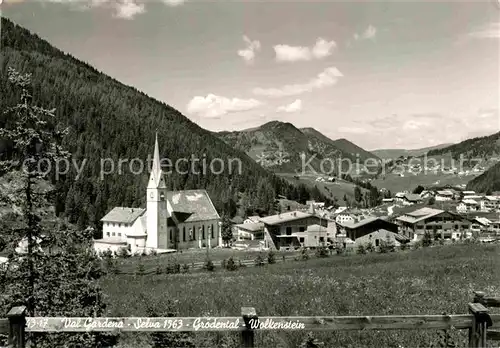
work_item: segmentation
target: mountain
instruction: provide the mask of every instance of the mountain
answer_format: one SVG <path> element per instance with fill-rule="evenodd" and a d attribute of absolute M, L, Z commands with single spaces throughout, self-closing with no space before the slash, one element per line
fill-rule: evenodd
<path fill-rule="evenodd" d="M 467 158 L 475 157 L 483 159 L 487 159 L 488 157 L 500 155 L 500 132 L 487 136 L 471 138 L 456 144 L 446 147 L 432 150 L 427 153 L 428 156 L 437 156 L 449 154 L 454 158 L 458 158 L 462 155 Z"/>
<path fill-rule="evenodd" d="M 467 186 L 467 190 L 473 190 L 479 193 L 491 194 L 491 192 L 500 191 L 500 163 L 497 163 L 480 175 L 468 182 Z"/>
<path fill-rule="evenodd" d="M 345 151 L 337 146 L 335 142 L 312 128 L 298 129 L 293 124 L 277 121 L 272 121 L 258 127 L 239 131 L 227 131 L 216 133 L 219 137 L 232 147 L 243 151 L 261 165 L 278 173 L 294 173 L 313 172 L 330 175 L 339 171 L 337 158 L 347 158 L 352 161 L 356 161 L 356 155 L 351 152 L 357 150 L 361 152 L 364 159 L 367 155 L 366 151 L 351 143 L 350 151 Z M 338 145 L 344 146 L 343 142 Z"/>
<path fill-rule="evenodd" d="M 353 143 L 348 140 L 343 138 L 335 140 L 329 138 L 313 128 L 301 128 L 301 131 L 308 136 L 313 137 L 340 150 L 344 158 L 348 158 L 354 160 L 358 157 L 362 163 L 370 159 L 378 162 L 380 159 L 377 155 L 362 148 Z"/>
<path fill-rule="evenodd" d="M 371 153 L 372 153 L 380 158 L 385 159 L 396 159 L 402 156 L 407 157 L 411 156 L 416 157 L 422 156 L 426 154 L 432 150 L 436 150 L 451 146 L 451 143 L 445 143 L 447 144 L 442 144 L 434 146 L 416 149 L 382 149 L 372 150 Z"/>
<path fill-rule="evenodd" d="M 312 191 L 307 191 L 304 186 L 296 186 L 276 176 L 256 163 L 244 153 L 228 145 L 210 132 L 198 126 L 169 105 L 161 102 L 98 71 L 91 66 L 57 49 L 36 35 L 2 17 L 1 26 L 2 68 L 0 72 L 0 128 L 9 125 L 3 110 L 19 102 L 19 91 L 13 89 L 7 78 L 7 68 L 12 67 L 22 73 L 31 73 L 31 92 L 35 105 L 49 109 L 55 108 L 56 122 L 61 126 L 70 128 L 63 144 L 73 155 L 72 162 L 84 168 L 78 177 L 73 165 L 68 173 L 52 183 L 59 191 L 55 204 L 56 214 L 67 216 L 70 222 L 78 222 L 79 226 L 99 225 L 99 219 L 114 206 L 142 206 L 145 202 L 145 193 L 149 172 L 148 157 L 152 155 L 155 134 L 157 130 L 161 157 L 173 164 L 167 176 L 168 189 L 206 188 L 220 213 L 234 214 L 235 205 L 243 195 L 255 205 L 263 197 L 269 197 L 266 192 L 304 201 L 310 197 Z M 0 148 L 0 160 L 10 159 L 12 148 L 8 143 L 1 143 Z M 315 199 L 322 200 L 324 196 L 316 195 Z M 109 164 L 108 168 L 103 168 L 103 162 Z M 198 159 L 194 164 L 191 158 Z"/>

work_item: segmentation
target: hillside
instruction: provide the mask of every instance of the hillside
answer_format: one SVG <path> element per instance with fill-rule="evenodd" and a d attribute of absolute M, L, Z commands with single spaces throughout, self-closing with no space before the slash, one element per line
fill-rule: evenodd
<path fill-rule="evenodd" d="M 422 156 L 432 150 L 437 150 L 454 145 L 450 143 L 442 144 L 434 146 L 416 149 L 380 149 L 369 151 L 373 154 L 377 156 L 382 159 L 396 159 L 402 156 L 407 157 L 409 156 L 416 157 Z"/>
<path fill-rule="evenodd" d="M 486 160 L 490 157 L 500 155 L 500 132 L 487 136 L 472 138 L 450 146 L 438 149 L 435 149 L 428 152 L 428 156 L 437 156 L 449 154 L 454 158 L 457 159 L 462 155 L 466 158 L 476 158 L 479 160 Z"/>
<path fill-rule="evenodd" d="M 497 163 L 479 176 L 470 181 L 467 185 L 467 190 L 473 190 L 477 192 L 486 193 L 490 193 L 496 191 L 500 191 L 500 163 Z"/>
<path fill-rule="evenodd" d="M 338 160 L 332 168 L 330 159 L 336 160 L 346 158 L 354 162 L 356 161 L 356 153 L 360 154 L 361 161 L 374 156 L 357 146 L 345 140 L 334 141 L 312 128 L 299 129 L 290 123 L 271 121 L 259 127 L 238 131 L 217 133 L 218 136 L 231 146 L 245 152 L 258 163 L 267 168 L 279 173 L 293 173 L 302 172 L 303 163 L 308 163 L 318 173 L 329 174 L 338 173 Z M 323 160 L 323 168 L 320 166 Z M 303 161 L 301 156 L 305 156 Z M 347 169 L 346 165 L 343 169 Z"/>
<path fill-rule="evenodd" d="M 57 121 L 60 126 L 69 127 L 69 133 L 63 144 L 73 155 L 73 161 L 79 166 L 84 165 L 80 176 L 76 177 L 74 168 L 62 179 L 54 183 L 59 193 L 55 203 L 56 213 L 68 216 L 70 222 L 78 222 L 81 227 L 90 224 L 99 225 L 99 219 L 113 206 L 142 206 L 145 201 L 145 190 L 150 164 L 146 162 L 142 171 L 128 165 L 133 158 L 145 161 L 152 154 L 155 134 L 157 129 L 161 157 L 170 159 L 173 164 L 182 159 L 198 158 L 198 164 L 180 162 L 179 170 L 169 170 L 167 181 L 168 189 L 206 188 L 220 213 L 234 206 L 239 192 L 244 191 L 252 198 L 257 197 L 257 190 L 265 189 L 292 199 L 299 199 L 299 189 L 274 175 L 254 162 L 250 157 L 228 145 L 194 123 L 170 106 L 152 98 L 132 87 L 126 86 L 101 72 L 52 46 L 44 40 L 2 17 L 1 43 L 3 59 L 0 75 L 0 111 L 19 102 L 19 91 L 13 89 L 7 78 L 7 67 L 12 67 L 23 73 L 32 73 L 32 94 L 35 105 L 50 109 L 55 108 Z M 201 158 L 205 160 L 208 166 L 213 159 L 222 159 L 225 165 L 221 174 L 203 171 Z M 115 163 L 113 173 L 105 174 L 101 168 L 103 158 Z M 11 151 L 7 143 L 0 146 L 0 158 L 7 159 Z M 0 128 L 7 124 L 3 115 L 0 119 Z M 229 165 L 233 159 L 239 159 L 241 164 Z M 301 201 L 310 198 L 301 191 Z M 123 165 L 119 167 L 119 159 L 124 159 Z"/>

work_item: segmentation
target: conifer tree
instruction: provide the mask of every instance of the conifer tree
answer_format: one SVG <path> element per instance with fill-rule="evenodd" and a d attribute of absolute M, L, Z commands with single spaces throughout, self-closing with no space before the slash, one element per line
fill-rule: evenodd
<path fill-rule="evenodd" d="M 42 211 L 54 203 L 56 196 L 48 184 L 55 162 L 69 157 L 68 153 L 62 149 L 57 140 L 62 138 L 66 132 L 57 129 L 54 117 L 54 110 L 48 110 L 34 105 L 29 91 L 31 82 L 29 74 L 22 74 L 9 67 L 8 76 L 13 87 L 21 90 L 20 103 L 5 110 L 5 122 L 0 129 L 0 136 L 13 144 L 13 154 L 9 160 L 0 161 L 0 167 L 3 174 L 7 173 L 21 182 L 14 195 L 2 195 L 0 199 L 9 204 L 18 215 L 19 224 L 15 226 L 3 226 L 0 232 L 6 239 L 8 258 L 8 266 L 1 271 L 0 294 L 0 308 L 4 313 L 14 305 L 26 305 L 29 316 L 47 317 L 68 316 L 89 317 L 102 315 L 105 308 L 98 281 L 101 275 L 101 266 L 92 245 L 92 230 L 79 231 L 60 223 L 53 228 L 45 228 Z M 100 347 L 111 344 L 100 335 L 90 333 L 76 334 L 32 334 L 30 338 L 31 347 Z"/>

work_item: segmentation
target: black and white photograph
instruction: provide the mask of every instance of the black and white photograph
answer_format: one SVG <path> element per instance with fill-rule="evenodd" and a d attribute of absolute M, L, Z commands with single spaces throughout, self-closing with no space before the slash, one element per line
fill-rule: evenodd
<path fill-rule="evenodd" d="M 0 0 L 0 348 L 500 348 L 500 0 L 268 0 Z"/>

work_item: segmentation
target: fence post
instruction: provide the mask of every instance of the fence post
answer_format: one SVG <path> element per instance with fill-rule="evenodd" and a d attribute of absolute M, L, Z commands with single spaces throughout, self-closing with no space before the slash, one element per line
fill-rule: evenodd
<path fill-rule="evenodd" d="M 247 348 L 254 348 L 254 329 L 258 324 L 258 319 L 255 308 L 251 307 L 241 307 L 241 314 L 243 318 L 245 324 L 245 328 L 243 330 L 241 335 L 241 339 L 242 347 Z"/>
<path fill-rule="evenodd" d="M 490 322 L 491 320 L 488 313 L 488 309 L 480 303 L 469 303 L 469 311 L 473 316 L 472 326 L 469 330 L 469 348 L 486 348 L 486 339 L 488 323 L 488 319 Z"/>
<path fill-rule="evenodd" d="M 9 347 L 18 348 L 25 348 L 25 342 L 26 344 L 25 336 L 25 332 L 26 318 L 25 320 L 26 312 L 26 306 L 17 306 L 19 307 L 14 307 L 8 312 L 7 317 L 9 320 L 10 327 L 9 332 Z"/>

